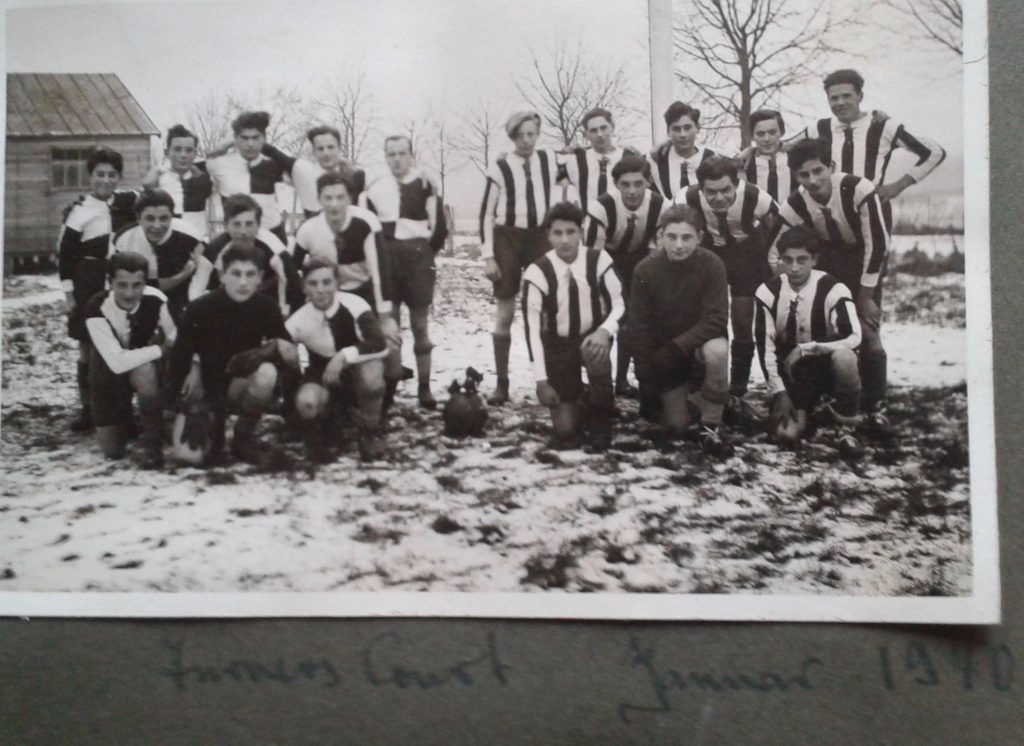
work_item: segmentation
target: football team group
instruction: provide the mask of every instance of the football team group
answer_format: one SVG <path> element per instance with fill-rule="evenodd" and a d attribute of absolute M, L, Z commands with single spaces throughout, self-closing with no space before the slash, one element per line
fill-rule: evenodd
<path fill-rule="evenodd" d="M 849 459 L 864 456 L 864 440 L 893 436 L 885 408 L 887 358 L 880 336 L 882 278 L 886 270 L 894 198 L 933 171 L 946 155 L 939 145 L 910 133 L 886 114 L 863 109 L 864 79 L 846 68 L 827 75 L 823 87 L 831 115 L 789 134 L 781 113 L 763 108 L 750 115 L 751 146 L 727 158 L 702 145 L 700 111 L 677 100 L 663 113 L 668 138 L 645 155 L 616 143 L 612 113 L 592 108 L 580 121 L 588 146 L 558 152 L 538 147 L 542 118 L 533 110 L 513 113 L 504 126 L 512 146 L 488 166 L 480 214 L 483 273 L 494 287 L 495 315 L 492 337 L 497 384 L 487 402 L 493 408 L 510 404 L 511 333 L 518 299 L 538 400 L 551 411 L 552 446 L 602 452 L 612 447 L 617 397 L 639 398 L 641 416 L 659 424 L 667 438 L 694 437 L 706 452 L 720 456 L 761 411 L 779 446 L 792 447 L 815 426 Z M 447 237 L 442 194 L 434 176 L 417 166 L 408 136 L 385 139 L 386 169 L 375 175 L 342 157 L 339 130 L 318 125 L 307 132 L 314 159 L 294 157 L 267 143 L 268 114 L 246 111 L 232 122 L 234 137 L 197 159 L 197 136 L 179 124 L 166 133 L 166 156 L 135 190 L 122 189 L 123 157 L 110 149 L 93 150 L 87 162 L 90 191 L 69 207 L 57 249 L 70 335 L 79 342 L 78 379 L 81 410 L 71 429 L 92 432 L 106 457 L 123 458 L 130 438 L 139 436 L 146 469 L 164 465 L 165 412 L 176 412 L 170 438 L 174 459 L 198 465 L 223 460 L 228 419 L 234 417 L 230 451 L 237 460 L 264 464 L 272 446 L 257 436 L 257 423 L 268 410 L 283 414 L 287 431 L 303 438 L 309 459 L 324 464 L 337 456 L 343 421 L 355 423 L 362 460 L 387 458 L 384 425 L 402 380 L 417 378 L 419 407 L 433 410 L 429 317 L 435 282 L 435 256 Z M 280 181 L 290 182 L 307 218 L 290 236 L 275 194 Z M 413 342 L 411 368 L 402 364 L 401 306 L 406 305 Z M 755 353 L 767 384 L 767 401 L 747 389 Z M 909 154 L 898 178 L 886 177 L 898 148 Z M 223 217 L 223 232 L 212 232 L 211 214 Z"/>

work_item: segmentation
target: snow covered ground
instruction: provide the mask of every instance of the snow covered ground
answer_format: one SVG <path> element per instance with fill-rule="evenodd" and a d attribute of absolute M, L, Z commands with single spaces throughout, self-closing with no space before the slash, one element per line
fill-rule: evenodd
<path fill-rule="evenodd" d="M 841 460 L 824 430 L 798 452 L 781 452 L 762 432 L 735 433 L 736 455 L 722 462 L 706 459 L 694 443 L 660 445 L 631 400 L 621 402 L 614 449 L 602 457 L 547 449 L 547 413 L 535 402 L 518 321 L 512 351 L 514 405 L 492 411 L 485 438 L 461 441 L 443 437 L 440 415 L 416 410 L 413 385 L 401 393 L 388 435 L 391 461 L 370 467 L 359 465 L 353 442 L 334 464 L 315 468 L 302 461 L 299 444 L 281 441 L 279 417 L 265 417 L 260 432 L 278 451 L 268 469 L 233 463 L 208 471 L 174 466 L 158 474 L 134 468 L 135 450 L 125 462 L 105 462 L 90 438 L 71 435 L 65 427 L 75 405 L 73 344 L 67 337 L 54 278 L 18 277 L 4 285 L 0 502 L 0 591 L 269 591 L 394 590 L 531 591 L 537 590 L 896 595 L 962 595 L 971 589 L 962 275 L 923 279 L 898 275 L 888 281 L 884 335 L 890 355 L 891 415 L 903 434 L 891 443 L 872 443 L 869 456 L 855 465 Z M 478 262 L 442 259 L 433 319 L 437 395 L 470 364 L 485 373 L 485 389 L 493 385 L 490 339 L 491 299 Z"/>

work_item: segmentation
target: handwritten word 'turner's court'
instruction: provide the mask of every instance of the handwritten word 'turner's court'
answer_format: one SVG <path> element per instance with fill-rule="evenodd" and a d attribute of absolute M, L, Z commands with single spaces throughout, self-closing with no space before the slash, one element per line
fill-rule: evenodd
<path fill-rule="evenodd" d="M 796 672 L 782 673 L 771 671 L 715 673 L 694 671 L 686 672 L 660 666 L 656 659 L 656 652 L 651 648 L 643 647 L 636 638 L 631 638 L 629 664 L 642 669 L 652 694 L 652 702 L 643 704 L 623 702 L 618 705 L 618 714 L 623 722 L 631 723 L 635 713 L 672 713 L 673 707 L 669 694 L 674 691 L 692 690 L 705 693 L 741 692 L 746 691 L 766 693 L 774 692 L 806 691 L 815 688 L 810 674 L 824 665 L 820 659 L 806 656 L 797 667 Z"/>
<path fill-rule="evenodd" d="M 402 661 L 415 653 L 398 634 L 390 633 L 381 634 L 372 640 L 362 653 L 359 673 L 353 677 L 358 682 L 378 687 L 391 686 L 402 689 L 433 689 L 455 686 L 472 686 L 484 680 L 492 680 L 503 686 L 507 685 L 510 667 L 501 661 L 494 632 L 489 632 L 483 645 L 455 661 L 429 666 L 415 666 Z M 272 662 L 236 659 L 221 663 L 200 663 L 187 659 L 184 640 L 166 642 L 171 662 L 159 672 L 171 680 L 179 691 L 187 691 L 190 685 L 230 683 L 261 684 L 267 683 L 282 684 L 305 683 L 334 688 L 343 682 L 342 668 L 323 657 L 313 657 L 296 660 L 277 659 Z"/>

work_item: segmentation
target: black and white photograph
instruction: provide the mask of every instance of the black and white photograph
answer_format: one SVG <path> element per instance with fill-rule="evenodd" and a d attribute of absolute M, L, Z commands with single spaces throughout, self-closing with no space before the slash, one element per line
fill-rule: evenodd
<path fill-rule="evenodd" d="M 25 2 L 5 10 L 6 88 L 0 434 L 0 613 L 48 616 L 412 616 L 993 623 L 999 618 L 988 223 L 988 119 L 985 3 L 962 0 L 640 0 L 177 2 Z"/>

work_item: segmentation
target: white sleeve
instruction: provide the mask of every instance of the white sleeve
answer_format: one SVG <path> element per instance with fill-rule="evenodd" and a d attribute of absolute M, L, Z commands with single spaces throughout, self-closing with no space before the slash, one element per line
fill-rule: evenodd
<path fill-rule="evenodd" d="M 611 298 L 611 308 L 607 317 L 600 327 L 614 337 L 618 332 L 620 322 L 625 311 L 625 305 L 622 293 L 622 283 L 614 270 L 609 256 L 607 266 L 599 279 L 599 283 L 603 283 Z"/>
<path fill-rule="evenodd" d="M 86 327 L 89 333 L 91 342 L 106 364 L 115 375 L 120 375 L 128 372 L 139 366 L 159 359 L 162 354 L 161 346 L 153 345 L 135 349 L 124 349 L 116 337 L 108 321 L 101 317 L 91 317 L 86 320 Z"/>
<path fill-rule="evenodd" d="M 543 281 L 539 278 L 531 277 L 529 271 L 524 278 L 523 289 L 523 301 L 524 323 L 527 339 L 527 347 L 536 383 L 547 379 L 544 350 L 541 335 L 541 322 L 543 303 L 543 293 L 536 281 Z"/>

